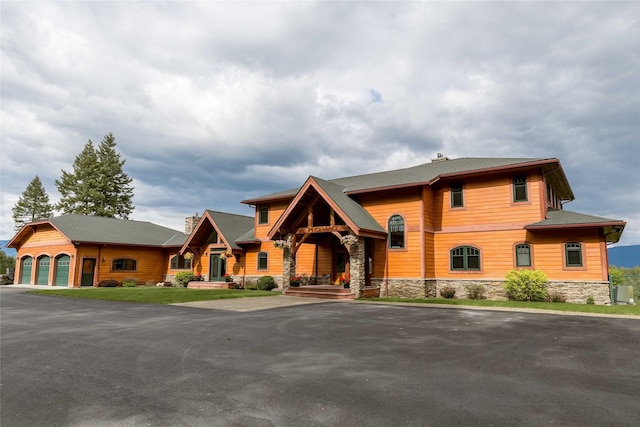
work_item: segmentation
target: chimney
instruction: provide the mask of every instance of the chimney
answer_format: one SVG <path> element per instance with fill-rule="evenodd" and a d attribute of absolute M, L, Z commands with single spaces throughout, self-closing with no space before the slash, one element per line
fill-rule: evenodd
<path fill-rule="evenodd" d="M 196 213 L 195 216 L 186 217 L 185 222 L 185 234 L 191 234 L 200 219 L 200 217 L 198 213 Z"/>
<path fill-rule="evenodd" d="M 435 162 L 445 161 L 449 160 L 449 158 L 445 156 L 441 153 L 437 153 L 437 157 L 433 159 L 431 159 L 432 163 Z"/>

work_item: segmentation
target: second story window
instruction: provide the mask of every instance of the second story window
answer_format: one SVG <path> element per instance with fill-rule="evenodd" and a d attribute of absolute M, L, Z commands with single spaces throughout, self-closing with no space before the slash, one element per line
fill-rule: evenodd
<path fill-rule="evenodd" d="M 513 179 L 513 202 L 519 202 L 528 201 L 527 188 L 527 178 L 524 176 L 520 176 Z"/>
<path fill-rule="evenodd" d="M 403 217 L 399 215 L 393 215 L 389 220 L 388 224 L 389 242 L 389 248 L 394 249 L 403 249 L 405 246 L 405 226 Z"/>
<path fill-rule="evenodd" d="M 269 220 L 269 208 L 267 207 L 260 207 L 258 210 L 258 224 L 268 224 Z"/>
<path fill-rule="evenodd" d="M 455 184 L 451 186 L 451 207 L 453 208 L 458 207 L 462 207 L 464 206 L 463 195 L 463 188 L 462 184 Z"/>

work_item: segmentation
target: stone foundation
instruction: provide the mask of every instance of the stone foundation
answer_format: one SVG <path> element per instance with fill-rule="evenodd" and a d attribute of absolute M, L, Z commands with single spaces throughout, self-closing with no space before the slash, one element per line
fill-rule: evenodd
<path fill-rule="evenodd" d="M 484 286 L 486 299 L 493 300 L 507 300 L 506 294 L 503 288 L 504 281 L 500 280 L 436 279 L 388 279 L 374 278 L 371 286 L 380 287 L 380 294 L 383 298 L 388 289 L 388 297 L 405 298 L 428 298 L 441 297 L 441 289 L 448 286 L 454 288 L 456 299 L 467 299 L 467 292 L 465 285 L 480 284 Z M 609 282 L 570 282 L 550 281 L 547 285 L 548 294 L 560 294 L 570 303 L 586 303 L 588 297 L 592 295 L 596 304 L 610 303 Z"/>

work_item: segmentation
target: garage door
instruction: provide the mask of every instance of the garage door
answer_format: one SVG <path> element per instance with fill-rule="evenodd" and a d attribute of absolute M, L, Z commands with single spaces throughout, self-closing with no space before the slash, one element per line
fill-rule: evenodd
<path fill-rule="evenodd" d="M 48 285 L 48 281 L 50 264 L 50 257 L 46 256 L 38 258 L 37 280 L 36 284 L 41 285 Z"/>
<path fill-rule="evenodd" d="M 63 255 L 58 257 L 56 262 L 55 281 L 55 286 L 66 286 L 68 285 L 70 258 L 68 255 Z"/>
<path fill-rule="evenodd" d="M 30 257 L 26 257 L 22 259 L 21 266 L 21 274 L 19 282 L 21 284 L 31 284 L 31 279 L 32 267 L 33 259 Z"/>

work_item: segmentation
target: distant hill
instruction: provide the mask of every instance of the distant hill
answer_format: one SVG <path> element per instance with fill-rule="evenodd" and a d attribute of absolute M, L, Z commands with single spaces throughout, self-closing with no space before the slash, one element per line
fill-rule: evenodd
<path fill-rule="evenodd" d="M 10 241 L 8 240 L 0 240 L 0 249 L 2 249 L 7 256 L 16 258 L 17 251 L 15 249 L 11 248 L 6 248 L 5 245 Z"/>
<path fill-rule="evenodd" d="M 621 246 L 613 247 L 608 249 L 609 261 L 609 265 L 618 266 L 616 267 L 632 268 L 636 266 L 640 266 L 640 245 L 633 245 L 629 246 Z"/>

